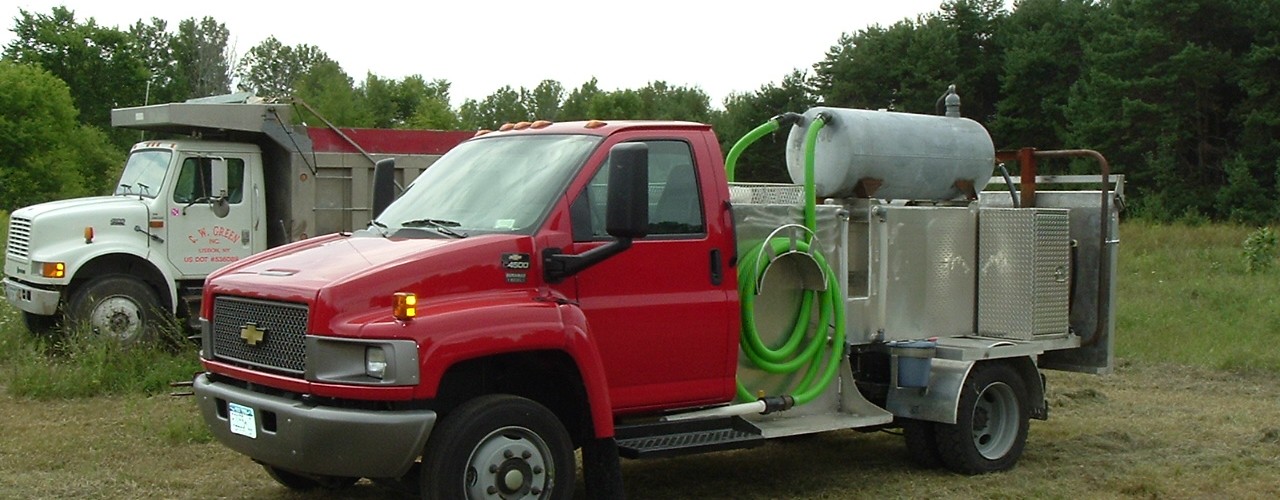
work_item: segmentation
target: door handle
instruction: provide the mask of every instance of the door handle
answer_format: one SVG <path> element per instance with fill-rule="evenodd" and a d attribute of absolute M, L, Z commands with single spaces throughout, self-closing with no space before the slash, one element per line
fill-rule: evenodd
<path fill-rule="evenodd" d="M 721 251 L 718 249 L 712 249 L 710 252 L 710 279 L 712 285 L 717 286 L 721 285 L 723 280 L 723 268 L 721 256 Z"/>

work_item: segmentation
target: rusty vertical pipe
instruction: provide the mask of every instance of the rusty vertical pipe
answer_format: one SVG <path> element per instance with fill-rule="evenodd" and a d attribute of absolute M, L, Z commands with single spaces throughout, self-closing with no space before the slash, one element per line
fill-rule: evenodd
<path fill-rule="evenodd" d="M 1109 200 L 1110 166 L 1105 157 L 1096 151 L 1090 150 L 1057 150 L 1055 151 L 1034 151 L 1034 156 L 1041 158 L 1069 158 L 1090 157 L 1097 161 L 1101 167 L 1102 183 L 1101 188 L 1100 255 L 1098 269 L 1098 293 L 1096 306 L 1098 313 L 1096 332 L 1083 346 L 1093 345 L 1100 340 L 1103 332 L 1107 325 L 1107 319 L 1103 307 L 1109 296 L 1109 284 L 1110 261 L 1106 252 L 1110 233 Z M 1026 150 L 1019 150 L 1020 155 Z"/>
<path fill-rule="evenodd" d="M 1035 157 L 1036 150 L 1033 148 L 1023 148 L 1018 150 L 1017 154 L 1021 183 L 1021 206 L 1025 208 L 1034 208 L 1036 205 L 1036 178 L 1038 174 L 1038 168 Z"/>

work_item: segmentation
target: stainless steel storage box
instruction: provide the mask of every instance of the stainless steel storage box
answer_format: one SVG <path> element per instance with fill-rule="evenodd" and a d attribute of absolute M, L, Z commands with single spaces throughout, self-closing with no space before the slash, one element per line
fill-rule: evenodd
<path fill-rule="evenodd" d="M 1067 335 L 1068 330 L 1071 265 L 1069 211 L 1065 209 L 1027 209 L 985 208 L 979 212 L 978 288 L 977 330 L 981 336 L 1025 340 Z"/>

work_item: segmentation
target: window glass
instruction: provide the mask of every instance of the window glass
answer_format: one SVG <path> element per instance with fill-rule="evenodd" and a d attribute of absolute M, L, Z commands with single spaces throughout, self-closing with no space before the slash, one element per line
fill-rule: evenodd
<path fill-rule="evenodd" d="M 533 233 L 563 194 L 566 186 L 600 142 L 600 137 L 585 135 L 523 135 L 505 136 L 494 134 L 460 144 L 422 173 L 403 194 L 378 217 L 378 222 L 392 228 L 412 228 L 439 224 L 463 234 L 493 233 Z"/>
<path fill-rule="evenodd" d="M 649 148 L 649 235 L 692 235 L 704 233 L 702 204 L 690 148 L 687 143 L 680 141 L 645 141 Z M 575 241 L 586 241 L 609 238 L 605 229 L 607 198 L 608 168 L 598 168 L 589 185 L 574 201 L 571 211 L 573 220 Z"/>
<path fill-rule="evenodd" d="M 115 193 L 118 194 L 137 195 L 154 198 L 165 177 L 168 170 L 172 152 L 168 150 L 138 150 L 130 154 Z"/>
<path fill-rule="evenodd" d="M 189 157 L 184 160 L 179 172 L 174 191 L 174 203 L 192 203 L 211 198 L 212 158 L 206 157 Z M 228 203 L 236 204 L 242 202 L 244 179 L 244 160 L 239 158 L 226 158 L 228 174 Z"/>

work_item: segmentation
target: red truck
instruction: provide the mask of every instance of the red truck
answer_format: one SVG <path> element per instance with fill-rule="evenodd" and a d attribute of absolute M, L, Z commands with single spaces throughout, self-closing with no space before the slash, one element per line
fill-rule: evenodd
<path fill-rule="evenodd" d="M 204 287 L 202 364 L 193 386 L 202 415 L 218 440 L 263 465 L 271 476 L 289 488 L 342 487 L 362 478 L 403 482 L 430 498 L 569 498 L 575 489 L 575 449 L 580 447 L 587 490 L 593 498 L 621 494 L 620 458 L 660 457 L 755 446 L 767 439 L 839 429 L 902 427 L 916 461 L 971 474 L 1009 469 L 1022 453 L 1030 420 L 1047 418 L 1041 367 L 1100 373 L 1111 369 L 1113 281 L 1120 176 L 1091 176 L 1093 190 L 1047 191 L 1044 186 L 1077 180 L 1035 176 L 1035 159 L 1077 153 L 1020 151 L 1023 188 L 983 192 L 999 158 L 982 126 L 963 118 L 815 107 L 804 114 L 782 114 L 753 131 L 724 158 L 710 125 L 680 122 L 515 123 L 464 142 L 442 157 L 363 230 L 307 239 L 253 256 L 216 271 Z M 731 183 L 738 154 L 757 138 L 789 125 L 788 163 L 797 184 Z"/>

